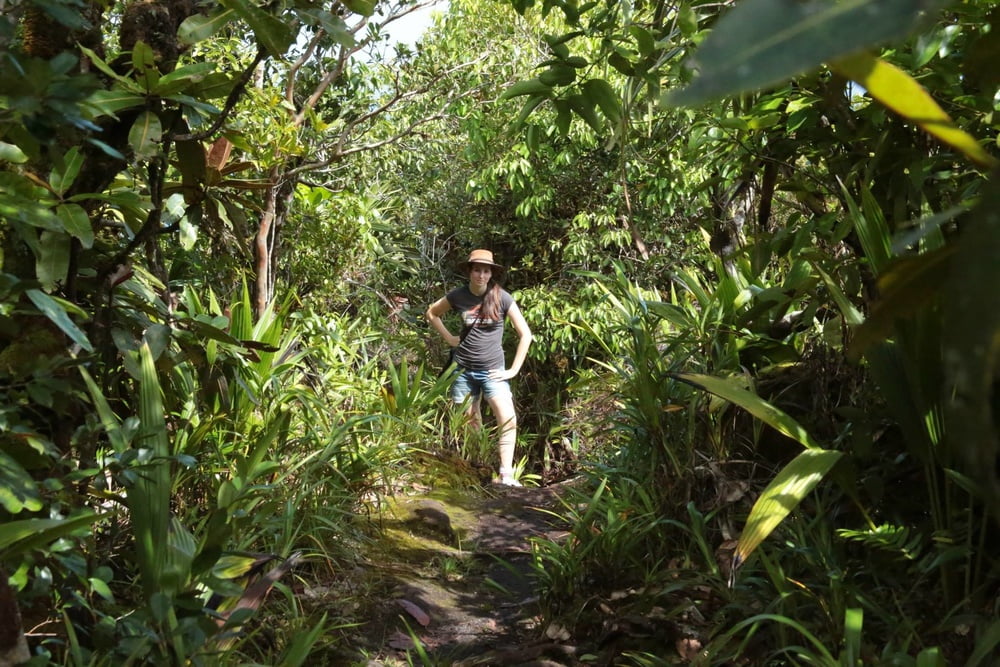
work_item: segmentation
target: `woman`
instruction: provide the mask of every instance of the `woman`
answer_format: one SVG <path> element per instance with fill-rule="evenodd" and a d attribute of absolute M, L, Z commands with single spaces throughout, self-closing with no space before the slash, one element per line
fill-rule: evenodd
<path fill-rule="evenodd" d="M 493 261 L 493 253 L 488 250 L 478 249 L 471 252 L 467 260 L 458 267 L 468 278 L 468 284 L 453 290 L 430 306 L 426 314 L 427 319 L 453 349 L 459 372 L 452 386 L 451 397 L 456 404 L 462 404 L 471 395 L 467 413 L 474 428 L 481 428 L 480 399 L 484 395 L 499 425 L 500 482 L 505 485 L 520 486 L 514 474 L 513 461 L 516 438 L 516 417 L 509 379 L 517 375 L 526 357 L 532 338 L 530 329 L 512 296 L 500 287 L 497 281 L 502 275 L 504 268 Z M 520 338 L 510 368 L 506 367 L 502 342 L 505 318 L 509 318 Z M 459 335 L 454 335 L 442 321 L 441 316 L 453 309 L 460 311 L 464 325 Z"/>

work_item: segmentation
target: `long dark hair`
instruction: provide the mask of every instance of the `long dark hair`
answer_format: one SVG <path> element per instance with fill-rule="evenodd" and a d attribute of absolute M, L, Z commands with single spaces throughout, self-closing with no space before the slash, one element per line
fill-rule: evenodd
<path fill-rule="evenodd" d="M 501 319 L 501 288 L 498 282 L 491 278 L 486 289 L 480 310 L 480 318 L 486 321 L 494 321 L 499 322 Z"/>

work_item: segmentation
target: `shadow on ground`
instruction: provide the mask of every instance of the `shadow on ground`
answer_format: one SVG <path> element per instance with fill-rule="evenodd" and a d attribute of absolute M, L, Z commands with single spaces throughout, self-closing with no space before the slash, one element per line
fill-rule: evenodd
<path fill-rule="evenodd" d="M 379 518 L 382 560 L 363 569 L 369 588 L 379 592 L 364 624 L 354 636 L 362 643 L 367 665 L 425 664 L 444 665 L 511 665 L 527 662 L 554 648 L 549 646 L 539 625 L 539 608 L 531 560 L 531 538 L 559 539 L 566 534 L 558 515 L 560 486 L 541 488 L 492 487 L 486 493 L 435 491 L 389 500 Z"/>

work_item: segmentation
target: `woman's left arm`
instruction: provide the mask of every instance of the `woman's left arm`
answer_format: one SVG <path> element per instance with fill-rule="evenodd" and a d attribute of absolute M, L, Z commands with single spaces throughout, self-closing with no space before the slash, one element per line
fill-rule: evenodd
<path fill-rule="evenodd" d="M 496 379 L 510 379 L 518 374 L 526 358 L 529 347 L 533 338 L 530 328 L 515 302 L 508 310 L 507 314 L 519 337 L 518 343 L 513 360 L 509 368 L 491 371 L 490 376 Z"/>

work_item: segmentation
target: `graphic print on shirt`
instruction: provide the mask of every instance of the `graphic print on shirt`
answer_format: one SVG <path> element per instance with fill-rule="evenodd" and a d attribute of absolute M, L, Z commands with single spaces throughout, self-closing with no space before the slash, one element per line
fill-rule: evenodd
<path fill-rule="evenodd" d="M 483 327 L 499 325 L 502 321 L 495 319 L 489 319 L 484 317 L 480 317 L 482 303 L 479 303 L 468 310 L 464 311 L 464 322 L 467 327 Z"/>

